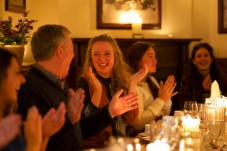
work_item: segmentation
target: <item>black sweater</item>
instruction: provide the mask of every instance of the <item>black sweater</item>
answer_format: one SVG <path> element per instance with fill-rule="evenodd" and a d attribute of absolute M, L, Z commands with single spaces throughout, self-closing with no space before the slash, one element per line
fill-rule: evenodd
<path fill-rule="evenodd" d="M 25 76 L 26 78 L 26 83 L 22 86 L 19 92 L 18 101 L 18 112 L 22 114 L 24 120 L 26 118 L 27 112 L 30 107 L 34 105 L 38 108 L 41 115 L 44 116 L 48 112 L 50 108 L 57 108 L 61 101 L 65 101 L 66 106 L 68 101 L 68 95 L 67 91 L 60 88 L 57 84 L 52 81 L 40 71 L 33 66 L 32 65 L 29 71 Z M 92 115 L 87 117 L 80 120 L 80 122 L 75 125 L 72 124 L 66 114 L 66 121 L 62 129 L 53 136 L 50 139 L 47 146 L 47 151 L 76 151 L 82 149 L 82 143 L 83 139 L 86 139 L 96 134 L 108 125 L 113 123 L 113 121 L 109 114 L 107 106 L 101 110 Z"/>

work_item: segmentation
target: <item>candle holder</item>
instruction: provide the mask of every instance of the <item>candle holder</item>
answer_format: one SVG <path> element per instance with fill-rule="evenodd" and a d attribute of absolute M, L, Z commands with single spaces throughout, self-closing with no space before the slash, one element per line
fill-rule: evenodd
<path fill-rule="evenodd" d="M 207 117 L 207 121 L 223 121 L 224 123 L 225 115 L 225 107 L 216 106 L 212 105 L 208 105 L 205 107 L 207 107 L 206 111 Z"/>
<path fill-rule="evenodd" d="M 170 151 L 170 147 L 169 144 L 161 142 L 160 140 L 157 140 L 153 143 L 149 143 L 146 148 L 146 151 L 155 151 L 159 150 L 164 151 Z"/>
<path fill-rule="evenodd" d="M 194 118 L 189 115 L 188 115 L 184 117 L 183 120 L 183 125 L 184 131 L 188 131 L 189 132 L 199 130 L 200 120 L 198 117 Z"/>
<path fill-rule="evenodd" d="M 132 38 L 135 39 L 142 39 L 145 37 L 141 34 L 142 30 L 142 18 L 138 17 L 137 17 L 133 20 L 132 21 L 132 33 L 133 31 Z"/>
<path fill-rule="evenodd" d="M 133 33 L 132 36 L 133 39 L 144 39 L 144 35 L 142 34 L 137 33 Z"/>

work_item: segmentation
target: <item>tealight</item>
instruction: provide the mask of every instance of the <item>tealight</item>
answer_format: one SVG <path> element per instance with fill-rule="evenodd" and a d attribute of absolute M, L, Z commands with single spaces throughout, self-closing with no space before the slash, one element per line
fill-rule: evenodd
<path fill-rule="evenodd" d="M 200 120 L 201 119 L 197 118 L 195 119 L 188 115 L 187 116 L 183 118 L 183 127 L 185 131 L 190 131 L 199 130 Z"/>
<path fill-rule="evenodd" d="M 170 147 L 169 144 L 163 143 L 158 140 L 157 140 L 153 143 L 149 143 L 146 148 L 146 151 L 170 151 Z"/>
<path fill-rule="evenodd" d="M 132 144 L 128 144 L 127 147 L 127 151 L 133 151 L 133 145 Z"/>

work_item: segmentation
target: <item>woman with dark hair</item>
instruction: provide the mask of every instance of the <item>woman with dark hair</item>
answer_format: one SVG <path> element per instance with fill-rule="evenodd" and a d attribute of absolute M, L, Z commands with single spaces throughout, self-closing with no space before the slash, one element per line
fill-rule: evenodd
<path fill-rule="evenodd" d="M 207 43 L 199 43 L 193 47 L 191 58 L 190 67 L 189 73 L 183 76 L 180 85 L 179 97 L 179 101 L 181 109 L 183 108 L 183 105 L 186 100 L 191 100 L 195 101 L 199 103 L 204 103 L 206 98 L 210 97 L 210 91 L 212 82 L 216 79 L 219 84 L 222 95 L 227 95 L 227 81 L 224 76 L 219 69 L 217 65 L 216 60 L 213 53 L 213 48 Z"/>
<path fill-rule="evenodd" d="M 14 150 L 21 151 L 44 151 L 47 143 L 50 137 L 57 131 L 61 128 L 64 123 L 65 108 L 64 104 L 60 105 L 59 109 L 56 111 L 52 109 L 44 116 L 43 120 L 36 107 L 31 107 L 28 111 L 27 115 L 26 120 L 23 124 L 23 138 L 20 133 L 20 129 L 22 124 L 22 120 L 20 115 L 16 114 L 15 113 L 17 105 L 17 95 L 21 85 L 26 82 L 24 76 L 20 73 L 18 61 L 16 55 L 6 50 L 0 48 L 0 150 L 3 151 L 16 151 Z"/>
<path fill-rule="evenodd" d="M 7 51 L 8 50 L 1 49 L 0 52 L 0 109 L 0 119 L 1 121 L 8 116 L 14 113 L 16 108 L 17 102 L 17 91 L 19 90 L 21 83 L 22 85 L 25 81 L 24 77 L 20 74 L 19 69 L 18 61 L 15 55 Z M 26 150 L 31 150 L 34 146 L 34 150 L 41 147 L 41 118 L 38 114 L 37 110 L 33 109 L 28 114 L 29 117 L 31 117 L 30 120 L 27 120 L 24 128 L 25 132 L 24 135 L 27 143 L 26 148 Z M 14 135 L 14 138 L 11 137 L 9 142 L 7 142 L 11 144 L 4 144 L 7 146 L 2 146 L 3 151 L 4 150 L 13 150 L 17 149 L 22 151 L 25 150 L 25 142 L 22 137 L 21 135 Z M 13 128 L 20 129 L 19 128 L 22 124 L 22 122 L 20 118 L 17 121 L 17 127 Z M 15 131 L 19 134 L 19 131 Z M 29 129 L 33 131 L 28 131 Z M 37 129 L 34 131 L 32 130 Z M 30 133 L 29 135 L 27 134 Z"/>
<path fill-rule="evenodd" d="M 139 131 L 143 130 L 145 126 L 145 124 L 147 124 L 154 120 L 158 117 L 162 115 L 168 115 L 170 112 L 172 103 L 171 98 L 173 96 L 177 94 L 177 92 L 173 92 L 176 85 L 175 79 L 173 75 L 169 76 L 165 82 L 164 85 L 162 81 L 161 80 L 160 85 L 152 74 L 156 72 L 156 66 L 157 62 L 156 57 L 155 50 L 153 46 L 149 43 L 140 41 L 142 42 L 137 42 L 131 45 L 128 50 L 127 59 L 129 65 L 133 70 L 134 74 L 135 73 L 147 66 L 149 70 L 148 74 L 147 75 L 137 86 L 137 93 L 139 98 L 138 105 L 139 110 L 138 121 L 134 124 L 134 128 Z"/>

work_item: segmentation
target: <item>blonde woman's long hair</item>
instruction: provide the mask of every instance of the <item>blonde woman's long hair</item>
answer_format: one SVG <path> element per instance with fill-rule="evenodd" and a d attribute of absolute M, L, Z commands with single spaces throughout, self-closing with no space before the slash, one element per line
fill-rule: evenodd
<path fill-rule="evenodd" d="M 128 89 L 130 77 L 131 76 L 130 67 L 128 66 L 124 60 L 124 58 L 123 54 L 114 38 L 106 34 L 103 34 L 90 39 L 86 53 L 84 66 L 83 68 L 82 75 L 88 77 L 89 72 L 89 66 L 91 66 L 93 70 L 93 72 L 97 72 L 96 71 L 92 63 L 91 54 L 91 50 L 94 44 L 101 41 L 102 42 L 106 42 L 110 43 L 113 48 L 114 52 L 114 63 L 112 71 L 111 80 L 111 87 L 115 90 L 123 89 L 127 91 Z"/>

